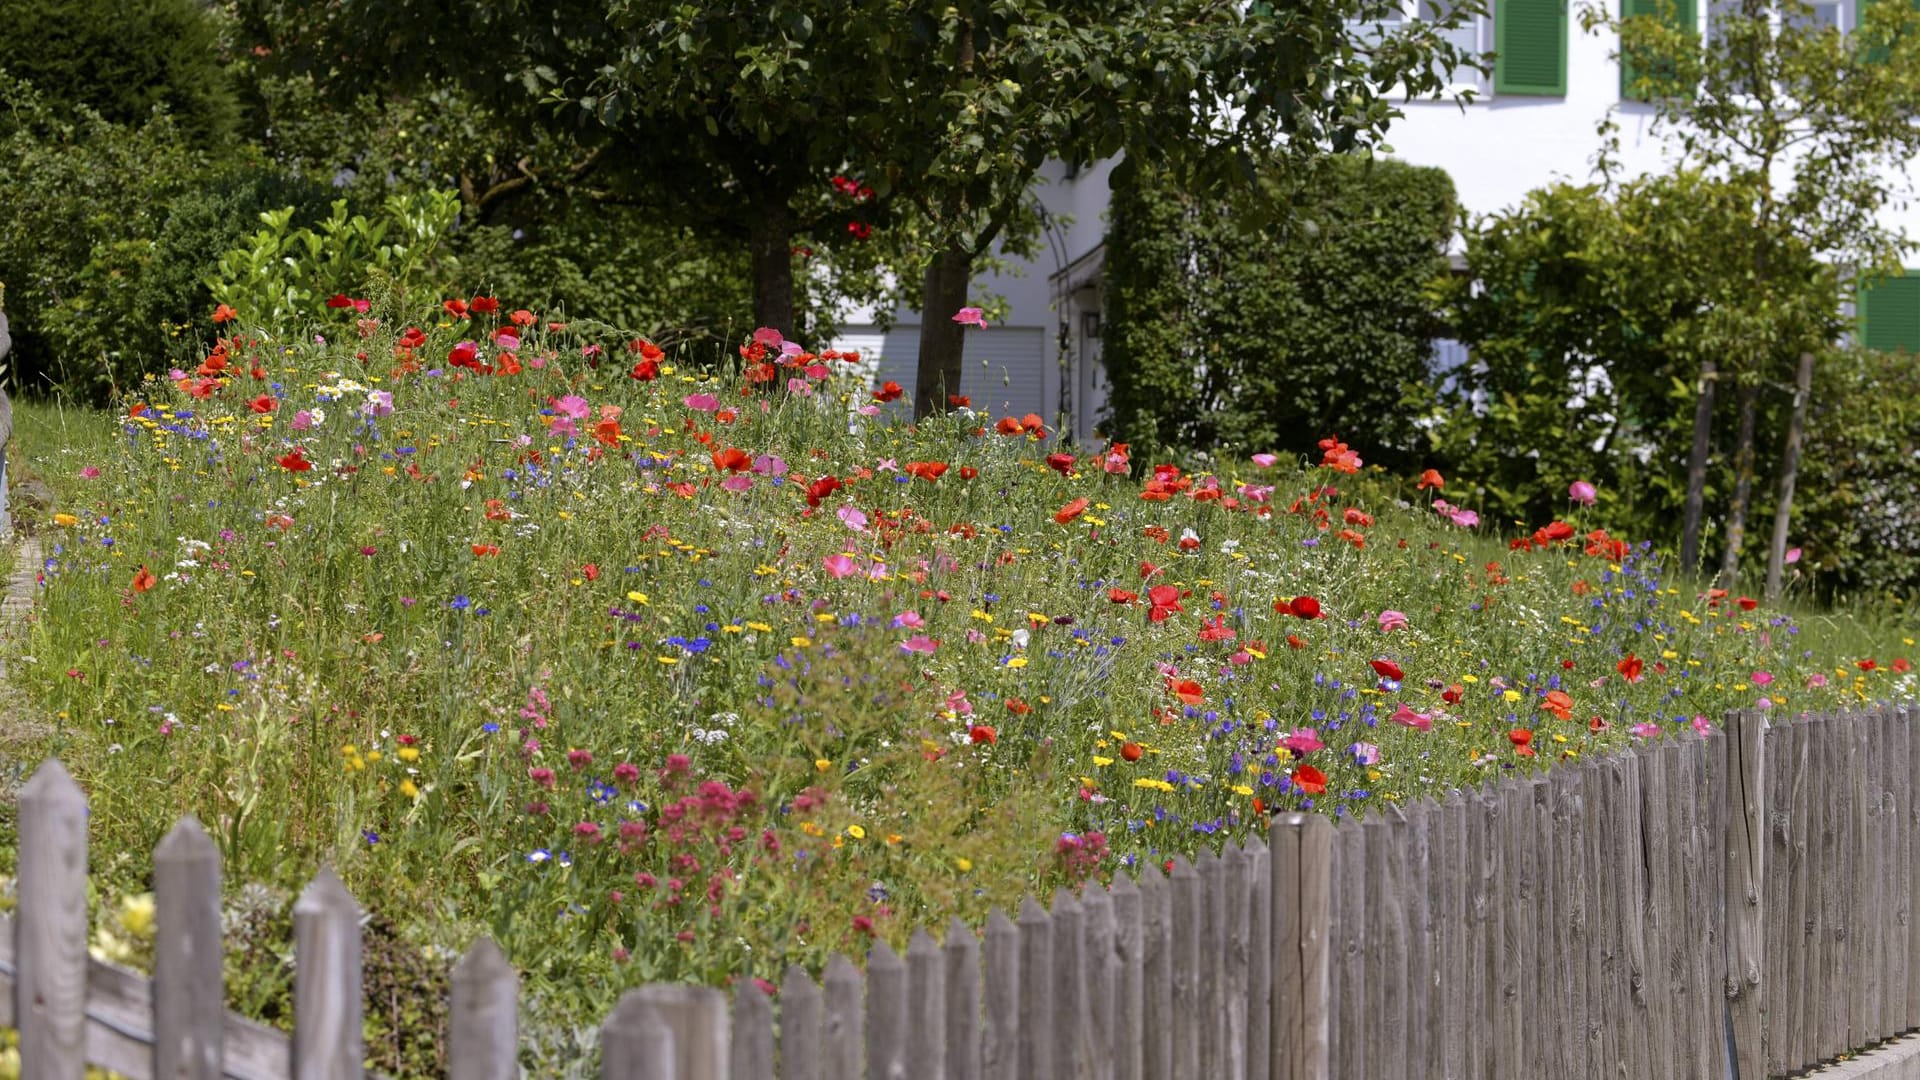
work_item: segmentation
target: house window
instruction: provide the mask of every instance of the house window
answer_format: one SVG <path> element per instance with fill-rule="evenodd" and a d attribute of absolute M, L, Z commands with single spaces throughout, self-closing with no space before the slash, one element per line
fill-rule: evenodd
<path fill-rule="evenodd" d="M 1859 290 L 1856 313 L 1858 341 L 1867 348 L 1887 352 L 1920 353 L 1920 270 L 1908 269 L 1902 276 L 1883 279 L 1863 287 Z"/>
<path fill-rule="evenodd" d="M 1495 69 L 1493 86 L 1496 94 L 1530 96 L 1565 96 L 1567 90 L 1568 0 L 1494 0 Z"/>
<path fill-rule="evenodd" d="M 1422 19 L 1445 21 L 1457 7 L 1464 6 L 1462 0 L 1389 0 L 1385 3 L 1366 3 L 1348 24 L 1356 41 L 1364 48 L 1399 30 L 1410 21 Z M 1459 50 L 1465 59 L 1482 58 L 1491 50 L 1487 21 L 1479 16 L 1469 15 L 1457 26 L 1441 31 L 1440 36 Z M 1450 73 L 1448 81 L 1454 89 L 1471 89 L 1483 93 L 1489 89 L 1485 75 L 1470 62 L 1463 62 Z"/>

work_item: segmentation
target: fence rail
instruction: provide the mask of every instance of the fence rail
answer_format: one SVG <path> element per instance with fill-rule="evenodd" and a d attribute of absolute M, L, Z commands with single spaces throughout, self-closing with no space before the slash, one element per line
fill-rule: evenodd
<path fill-rule="evenodd" d="M 836 954 L 819 982 L 792 966 L 772 998 L 747 978 L 733 989 L 652 985 L 628 992 L 601 1026 L 602 1075 L 619 1080 L 832 1080 L 925 1077 L 952 1080 L 1227 1078 L 1231 1080 L 1781 1076 L 1920 1027 L 1920 921 L 1911 916 L 1920 885 L 1919 710 L 1900 707 L 1781 720 L 1741 711 L 1707 738 L 1663 738 L 1624 752 L 1376 812 L 1363 822 L 1293 814 L 1274 819 L 1266 838 L 1158 866 L 991 915 L 981 935 L 956 920 L 941 939 L 916 931 L 903 957 L 879 942 L 860 968 Z M 224 1011 L 218 850 L 196 822 L 185 818 L 155 850 L 156 953 L 153 979 L 88 958 L 86 798 L 60 763 L 47 761 L 20 794 L 18 908 L 0 923 L 0 1023 L 18 1028 L 25 1080 L 79 1080 L 89 1062 L 137 1080 L 353 1080 L 362 1076 L 360 908 L 336 877 L 323 869 L 295 904 L 295 1031 L 289 1036 Z M 504 1080 L 518 1075 L 517 977 L 495 944 L 482 939 L 453 970 L 448 1048 L 451 1080 Z"/>

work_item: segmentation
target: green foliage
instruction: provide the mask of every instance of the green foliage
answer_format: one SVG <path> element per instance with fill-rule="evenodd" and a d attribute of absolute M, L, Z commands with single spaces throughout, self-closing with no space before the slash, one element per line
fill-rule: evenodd
<path fill-rule="evenodd" d="M 1454 211 L 1452 184 L 1443 171 L 1363 158 L 1334 158 L 1313 178 L 1297 202 L 1300 220 L 1291 229 L 1256 229 L 1246 200 L 1222 205 L 1195 197 L 1154 170 L 1140 169 L 1137 181 L 1116 190 L 1106 267 L 1108 315 L 1103 354 L 1111 379 L 1114 436 L 1138 445 L 1226 452 L 1241 450 L 1314 454 L 1317 439 L 1337 433 L 1395 466 L 1412 464 L 1421 439 L 1404 421 L 1399 404 L 1410 386 L 1425 383 L 1434 331 L 1431 288 L 1444 273 Z"/>
<path fill-rule="evenodd" d="M 331 295 L 362 293 L 375 279 L 402 298 L 410 288 L 421 288 L 433 298 L 458 292 L 453 283 L 459 266 L 443 248 L 459 212 L 459 195 L 446 191 L 388 195 L 377 218 L 351 213 L 346 199 L 335 200 L 330 215 L 311 228 L 292 226 L 296 208 L 286 207 L 259 214 L 262 226 L 241 246 L 223 253 L 207 283 L 215 302 L 232 307 L 242 323 L 251 326 L 287 326 L 318 316 Z"/>
<path fill-rule="evenodd" d="M 210 148 L 233 133 L 237 118 L 237 101 L 221 60 L 218 26 L 208 4 L 197 0 L 0 0 L 0 22 L 12 39 L 6 53 L 6 70 L 53 95 L 62 110 L 77 106 L 116 124 L 142 126 L 158 108 L 174 116 L 182 135 L 200 147 Z"/>
<path fill-rule="evenodd" d="M 1920 511 L 1914 496 L 1920 489 L 1920 370 L 1910 358 L 1856 349 L 1835 349 L 1819 361 L 1796 500 L 1799 519 L 1791 542 L 1804 548 L 1805 556 L 1796 568 L 1806 579 L 1805 587 L 1825 597 L 1870 602 L 1907 601 L 1920 597 Z"/>
<path fill-rule="evenodd" d="M 36 390 L 62 385 L 92 398 L 115 381 L 115 342 L 93 337 L 80 326 L 78 313 L 92 305 L 86 277 L 91 269 L 94 298 L 114 287 L 112 267 L 134 245 L 157 234 L 166 226 L 166 196 L 206 167 L 204 156 L 182 144 L 170 118 L 159 118 L 138 127 L 116 125 L 83 108 L 64 110 L 30 85 L 0 71 L 0 280 L 7 282 L 14 347 L 10 361 L 17 384 Z M 57 334 L 49 325 L 61 322 L 55 313 L 69 304 L 77 311 Z"/>

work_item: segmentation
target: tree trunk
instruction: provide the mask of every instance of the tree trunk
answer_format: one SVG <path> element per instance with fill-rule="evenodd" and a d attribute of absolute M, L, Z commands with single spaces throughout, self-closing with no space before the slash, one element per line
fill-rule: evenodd
<path fill-rule="evenodd" d="M 971 254 L 957 246 L 947 246 L 934 257 L 926 273 L 921 318 L 914 407 L 915 420 L 949 411 L 949 395 L 959 393 L 963 371 L 964 326 L 953 321 L 952 316 L 966 305 L 973 264 Z"/>
<path fill-rule="evenodd" d="M 756 327 L 770 327 L 790 336 L 796 333 L 794 303 L 794 279 L 792 249 L 793 215 L 785 193 L 769 196 L 750 237 L 753 284 L 753 313 Z"/>
<path fill-rule="evenodd" d="M 1758 387 L 1744 382 L 1738 390 L 1738 429 L 1735 453 L 1735 488 L 1729 510 L 1725 549 L 1721 573 L 1724 587 L 1731 589 L 1736 583 L 1754 472 L 1754 444 Z"/>
<path fill-rule="evenodd" d="M 1681 568 L 1689 574 L 1698 570 L 1701 533 L 1701 524 L 1708 457 L 1710 452 L 1712 419 L 1717 380 L 1717 365 L 1712 359 L 1702 360 L 1697 393 L 1696 412 L 1693 425 L 1693 441 L 1688 464 L 1681 557 Z"/>
<path fill-rule="evenodd" d="M 1792 505 L 1803 440 L 1805 417 L 1809 401 L 1814 367 L 1813 352 L 1803 352 L 1799 359 L 1793 405 L 1778 478 L 1778 495 L 1769 554 L 1766 584 L 1766 597 L 1770 600 L 1777 599 L 1781 591 Z"/>

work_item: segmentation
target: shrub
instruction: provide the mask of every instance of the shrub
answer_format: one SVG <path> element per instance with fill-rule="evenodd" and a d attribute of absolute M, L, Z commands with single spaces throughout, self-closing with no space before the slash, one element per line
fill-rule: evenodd
<path fill-rule="evenodd" d="M 1417 439 L 1398 416 L 1406 385 L 1425 381 L 1435 328 L 1429 286 L 1446 271 L 1444 247 L 1451 233 L 1455 198 L 1445 172 L 1390 162 L 1338 157 L 1300 194 L 1299 223 L 1286 233 L 1257 228 L 1256 210 L 1248 204 L 1204 205 L 1150 168 L 1139 169 L 1135 183 L 1115 193 L 1107 266 L 1109 323 L 1103 349 L 1112 385 L 1112 432 L 1120 441 L 1191 449 L 1314 452 L 1314 441 L 1332 431 L 1368 445 L 1385 464 L 1409 464 Z"/>
<path fill-rule="evenodd" d="M 8 50 L 6 68 L 57 98 L 59 108 L 78 107 L 117 125 L 140 126 L 159 108 L 174 117 L 182 134 L 201 147 L 210 147 L 234 131 L 238 115 L 236 98 L 221 62 L 219 32 L 209 5 L 197 0 L 124 0 L 108 4 L 90 0 L 0 0 L 0 23 L 20 46 Z"/>

